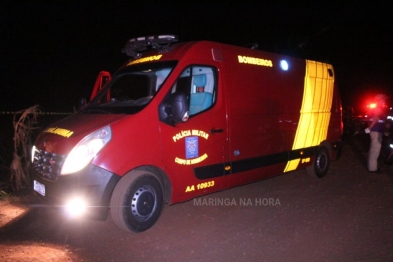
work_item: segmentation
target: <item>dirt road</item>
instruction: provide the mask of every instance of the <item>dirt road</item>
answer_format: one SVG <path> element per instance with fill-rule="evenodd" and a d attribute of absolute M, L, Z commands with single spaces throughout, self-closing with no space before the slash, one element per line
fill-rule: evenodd
<path fill-rule="evenodd" d="M 221 192 L 172 206 L 167 206 L 157 224 L 146 232 L 138 234 L 131 234 L 117 228 L 109 217 L 107 221 L 67 221 L 54 209 L 30 204 L 29 208 L 22 216 L 0 228 L 0 261 L 393 261 L 393 173 L 391 168 L 384 167 L 386 173 L 381 175 L 369 174 L 363 165 L 365 158 L 361 149 L 347 144 L 343 147 L 342 158 L 338 161 L 332 163 L 328 175 L 322 179 L 311 178 L 303 171 L 294 172 L 256 183 Z"/>

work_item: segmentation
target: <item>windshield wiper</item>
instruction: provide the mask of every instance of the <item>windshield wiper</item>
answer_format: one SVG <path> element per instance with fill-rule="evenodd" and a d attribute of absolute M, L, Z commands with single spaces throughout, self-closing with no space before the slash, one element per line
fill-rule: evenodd
<path fill-rule="evenodd" d="M 87 114 L 95 113 L 102 114 L 111 114 L 111 112 L 105 108 L 106 109 L 95 107 L 88 107 L 84 109 L 83 108 L 82 113 Z"/>

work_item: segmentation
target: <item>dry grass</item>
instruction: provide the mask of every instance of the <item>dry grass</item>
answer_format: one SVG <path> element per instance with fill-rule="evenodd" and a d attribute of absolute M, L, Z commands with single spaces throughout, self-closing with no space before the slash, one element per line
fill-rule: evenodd
<path fill-rule="evenodd" d="M 38 128 L 37 125 L 38 115 L 42 112 L 38 105 L 36 105 L 27 109 L 16 112 L 13 119 L 14 135 L 13 139 L 14 143 L 14 147 L 13 158 L 10 169 L 10 179 L 13 190 L 17 192 L 22 190 L 26 188 L 29 184 L 28 168 L 31 162 L 30 157 L 30 151 L 32 144 L 31 137 L 33 130 Z"/>
<path fill-rule="evenodd" d="M 6 192 L 7 186 L 7 184 L 3 182 L 0 181 L 0 201 L 4 201 L 8 200 L 8 199 L 10 195 L 10 194 Z"/>

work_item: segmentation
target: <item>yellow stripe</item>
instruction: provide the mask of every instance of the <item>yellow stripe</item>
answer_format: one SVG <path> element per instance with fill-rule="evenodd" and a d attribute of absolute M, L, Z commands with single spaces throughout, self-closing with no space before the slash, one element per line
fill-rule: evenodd
<path fill-rule="evenodd" d="M 318 145 L 326 139 L 327 135 L 330 118 L 333 95 L 334 80 L 334 76 L 329 76 L 328 69 L 329 69 L 333 72 L 332 66 L 328 64 L 307 60 L 306 61 L 306 73 L 305 77 L 303 98 L 299 121 L 292 149 L 294 150 Z M 300 158 L 288 162 L 284 170 L 284 172 L 295 170 L 299 166 Z"/>

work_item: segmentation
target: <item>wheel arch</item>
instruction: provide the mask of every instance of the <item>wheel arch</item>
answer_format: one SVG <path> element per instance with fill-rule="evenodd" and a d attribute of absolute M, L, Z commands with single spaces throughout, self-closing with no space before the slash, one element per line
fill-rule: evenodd
<path fill-rule="evenodd" d="M 315 149 L 313 159 L 311 165 L 310 165 L 306 167 L 306 171 L 310 176 L 315 177 L 321 178 L 325 176 L 328 172 L 333 148 L 330 142 L 325 140 L 325 141 L 321 142 Z"/>
<path fill-rule="evenodd" d="M 325 140 L 323 141 L 322 141 L 318 147 L 318 149 L 321 147 L 326 147 L 329 153 L 329 156 L 331 160 L 333 157 L 333 148 L 332 143 L 326 140 Z"/>
<path fill-rule="evenodd" d="M 140 166 L 133 169 L 126 174 L 132 174 L 134 170 L 138 170 L 147 171 L 151 173 L 158 179 L 161 184 L 163 191 L 164 202 L 168 204 L 171 200 L 172 192 L 172 186 L 169 178 L 165 172 L 161 169 L 157 167 L 149 165 L 144 165 L 146 166 Z"/>
<path fill-rule="evenodd" d="M 338 160 L 341 156 L 342 148 L 342 140 L 340 137 L 340 140 L 332 142 L 331 142 L 327 140 L 322 141 L 318 147 L 317 146 L 316 152 L 318 152 L 319 148 L 323 146 L 326 147 L 329 153 L 329 155 L 330 161 L 334 161 Z"/>

